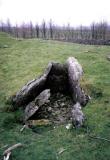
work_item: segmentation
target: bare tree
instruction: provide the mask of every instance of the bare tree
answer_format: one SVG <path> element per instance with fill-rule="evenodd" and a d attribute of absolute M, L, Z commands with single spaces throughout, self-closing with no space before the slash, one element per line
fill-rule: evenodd
<path fill-rule="evenodd" d="M 40 34 L 40 29 L 38 24 L 37 23 L 35 27 L 36 33 L 36 38 L 39 38 Z"/>
<path fill-rule="evenodd" d="M 26 25 L 23 21 L 23 23 L 20 28 L 21 28 L 21 34 L 22 38 L 26 38 Z"/>
<path fill-rule="evenodd" d="M 0 31 L 3 32 L 3 21 L 0 21 Z"/>
<path fill-rule="evenodd" d="M 80 38 L 83 39 L 83 35 L 84 33 L 82 24 L 79 29 L 80 34 Z"/>
<path fill-rule="evenodd" d="M 46 39 L 46 24 L 44 20 L 43 19 L 42 28 L 42 38 Z"/>
<path fill-rule="evenodd" d="M 14 34 L 17 39 L 19 36 L 19 31 L 17 23 L 16 26 L 14 28 Z"/>
<path fill-rule="evenodd" d="M 92 23 L 91 28 L 91 36 L 92 40 L 95 39 L 95 25 L 96 24 Z"/>
<path fill-rule="evenodd" d="M 30 38 L 33 38 L 34 36 L 34 30 L 33 25 L 31 20 L 29 26 Z"/>
<path fill-rule="evenodd" d="M 37 37 L 35 38 L 52 39 L 60 40 L 71 41 L 81 43 L 88 43 L 95 44 L 99 43 L 101 44 L 110 39 L 110 25 L 109 25 L 105 22 L 104 21 L 99 23 L 93 23 L 89 26 L 83 26 L 75 27 L 77 28 L 72 27 L 68 24 L 65 26 L 53 25 L 53 23 L 51 19 L 48 24 L 47 26 L 45 21 L 44 19 L 41 25 L 39 25 L 36 23 L 35 27 L 32 22 L 31 20 L 30 22 L 25 24 L 24 21 L 21 26 L 18 26 L 17 24 L 14 26 L 12 26 L 9 19 L 6 19 L 8 20 L 4 23 L 3 21 L 0 21 L 0 31 L 5 32 L 6 32 L 13 35 L 18 38 L 18 37 L 27 38 L 32 38 Z"/>
<path fill-rule="evenodd" d="M 103 22 L 101 27 L 102 31 L 102 39 L 105 40 L 106 39 L 107 27 L 107 23 L 105 22 Z"/>
<path fill-rule="evenodd" d="M 53 39 L 53 25 L 52 20 L 50 20 L 49 25 L 50 34 L 50 38 Z"/>
<path fill-rule="evenodd" d="M 11 24 L 9 19 L 7 19 L 6 27 L 7 29 L 7 33 L 11 34 L 12 30 Z"/>

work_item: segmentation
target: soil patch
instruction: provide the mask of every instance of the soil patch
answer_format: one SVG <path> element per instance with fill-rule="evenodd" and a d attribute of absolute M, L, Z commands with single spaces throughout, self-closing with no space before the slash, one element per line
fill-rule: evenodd
<path fill-rule="evenodd" d="M 68 95 L 67 95 L 60 93 L 54 93 L 53 95 L 52 93 L 47 103 L 43 104 L 39 109 L 36 114 L 33 114 L 35 115 L 31 117 L 31 121 L 33 118 L 34 120 L 37 119 L 47 119 L 51 121 L 53 123 L 59 124 L 67 122 L 71 120 L 71 111 L 73 104 L 71 97 Z"/>

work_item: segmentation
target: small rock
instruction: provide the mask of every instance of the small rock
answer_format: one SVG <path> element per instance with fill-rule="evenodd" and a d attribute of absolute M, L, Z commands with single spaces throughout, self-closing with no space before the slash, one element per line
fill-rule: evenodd
<path fill-rule="evenodd" d="M 31 102 L 26 106 L 25 111 L 25 121 L 27 121 L 29 119 L 38 111 L 39 107 L 40 106 L 36 106 L 34 102 Z"/>
<path fill-rule="evenodd" d="M 54 114 L 59 115 L 61 113 L 60 110 L 58 110 L 54 112 L 56 113 Z"/>
<path fill-rule="evenodd" d="M 76 126 L 74 127 L 78 127 L 82 126 L 85 119 L 84 115 L 81 109 L 81 105 L 77 102 L 73 107 L 72 112 L 72 118 L 73 124 Z"/>
<path fill-rule="evenodd" d="M 108 61 L 110 61 L 110 55 L 108 55 L 107 58 Z"/>
<path fill-rule="evenodd" d="M 56 113 L 53 112 L 52 115 L 55 116 L 56 116 Z"/>
<path fill-rule="evenodd" d="M 66 106 L 65 105 L 65 103 L 63 102 L 59 105 L 62 107 Z"/>
<path fill-rule="evenodd" d="M 49 107 L 48 110 L 49 112 L 52 111 L 52 107 Z"/>
<path fill-rule="evenodd" d="M 47 119 L 40 119 L 38 120 L 29 120 L 28 123 L 33 126 L 37 126 L 46 125 L 50 125 L 52 123 Z"/>
<path fill-rule="evenodd" d="M 57 102 L 57 100 L 54 104 L 54 105 L 57 109 L 59 106 Z"/>
<path fill-rule="evenodd" d="M 8 45 L 3 45 L 3 48 L 8 48 Z"/>
<path fill-rule="evenodd" d="M 36 100 L 35 98 L 35 102 L 39 105 L 37 106 L 41 106 L 45 104 L 45 103 L 49 103 L 50 102 L 49 97 L 50 99 L 50 89 L 47 89 L 45 90 L 38 95 L 40 96 L 37 96 Z"/>
<path fill-rule="evenodd" d="M 69 129 L 67 130 L 72 129 L 72 124 L 70 123 L 66 125 L 66 129 Z"/>

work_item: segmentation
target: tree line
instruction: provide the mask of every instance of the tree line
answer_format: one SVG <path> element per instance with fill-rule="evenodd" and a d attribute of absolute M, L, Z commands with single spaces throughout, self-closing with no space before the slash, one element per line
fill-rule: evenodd
<path fill-rule="evenodd" d="M 110 27 L 107 22 L 93 23 L 89 26 L 83 26 L 73 27 L 68 24 L 65 26 L 61 26 L 55 25 L 50 19 L 50 22 L 46 23 L 44 19 L 41 25 L 37 24 L 39 23 L 33 24 L 31 20 L 29 23 L 24 23 L 24 21 L 21 25 L 17 25 L 17 24 L 13 26 L 10 22 L 9 18 L 7 21 L 7 22 L 0 21 L 0 31 L 9 33 L 10 34 L 17 38 L 35 38 L 50 39 L 57 40 L 74 42 L 85 43 L 98 43 L 105 42 L 109 43 L 110 37 Z"/>

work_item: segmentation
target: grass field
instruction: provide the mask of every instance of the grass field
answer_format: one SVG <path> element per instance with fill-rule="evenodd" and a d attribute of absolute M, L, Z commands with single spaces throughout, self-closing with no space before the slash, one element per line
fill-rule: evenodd
<path fill-rule="evenodd" d="M 110 52 L 110 46 L 94 46 L 60 42 L 54 41 L 39 40 L 35 39 L 22 40 L 17 40 L 4 33 L 0 33 L 0 156 L 6 148 L 5 145 L 9 145 L 7 147 L 19 142 L 24 143 L 25 147 L 14 150 L 12 154 L 12 160 L 78 160 L 110 160 L 110 142 L 100 139 L 89 138 L 85 128 L 68 130 L 65 127 L 65 125 L 47 128 L 48 127 L 36 128 L 39 133 L 35 133 L 30 129 L 26 129 L 20 134 L 20 129 L 22 128 L 22 124 L 19 123 L 21 114 L 21 110 L 14 112 L 10 112 L 5 108 L 7 108 L 6 99 L 10 96 L 17 92 L 26 82 L 32 79 L 41 74 L 44 69 L 47 65 L 49 61 L 57 61 L 63 63 L 70 56 L 76 57 L 83 67 L 84 71 L 84 76 L 81 82 L 82 85 L 89 94 L 91 95 L 92 99 L 84 109 L 84 113 L 86 114 L 87 118 L 87 125 L 89 129 L 91 137 L 92 136 L 105 138 L 110 140 L 110 61 L 107 60 L 106 57 Z M 66 150 L 61 154 L 57 154 L 63 148 Z"/>

